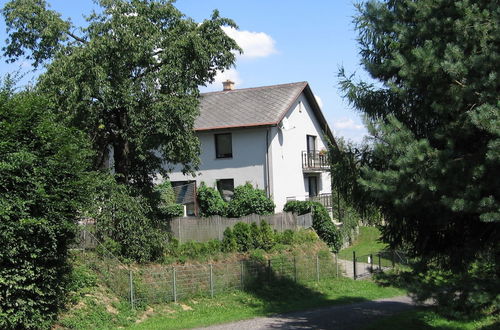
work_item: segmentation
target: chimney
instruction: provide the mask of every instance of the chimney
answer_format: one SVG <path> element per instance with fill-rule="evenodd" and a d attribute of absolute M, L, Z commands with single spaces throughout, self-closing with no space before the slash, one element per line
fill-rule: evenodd
<path fill-rule="evenodd" d="M 227 91 L 234 90 L 234 82 L 228 79 L 229 80 L 224 81 L 223 84 L 223 91 Z"/>

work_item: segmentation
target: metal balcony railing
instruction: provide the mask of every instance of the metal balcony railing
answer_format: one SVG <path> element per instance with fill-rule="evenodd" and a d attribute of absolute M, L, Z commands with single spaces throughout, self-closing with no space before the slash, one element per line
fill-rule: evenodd
<path fill-rule="evenodd" d="M 328 157 L 327 153 L 325 153 L 318 151 L 309 152 L 305 151 L 302 151 L 302 167 L 304 171 L 324 171 L 329 169 L 329 164 Z"/>
<path fill-rule="evenodd" d="M 332 194 L 330 193 L 326 193 L 328 194 L 320 194 L 316 196 L 311 196 L 313 197 L 307 196 L 306 199 L 307 201 L 311 201 L 318 202 L 327 208 L 331 208 L 333 203 L 332 202 Z"/>

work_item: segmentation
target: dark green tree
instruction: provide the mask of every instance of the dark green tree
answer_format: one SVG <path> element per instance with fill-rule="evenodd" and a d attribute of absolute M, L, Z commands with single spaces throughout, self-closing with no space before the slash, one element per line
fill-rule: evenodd
<path fill-rule="evenodd" d="M 474 290 L 488 292 L 481 284 L 497 280 L 493 296 L 498 293 L 498 277 L 500 273 L 499 235 L 500 225 L 500 105 L 498 94 L 500 87 L 499 71 L 500 55 L 500 12 L 498 2 L 487 0 L 425 0 L 421 1 L 391 0 L 382 2 L 370 1 L 358 5 L 359 13 L 355 19 L 361 50 L 362 64 L 378 84 L 359 82 L 341 72 L 341 87 L 347 98 L 367 119 L 371 136 L 372 150 L 370 165 L 363 168 L 360 180 L 372 199 L 382 210 L 387 223 L 383 230 L 383 238 L 394 248 L 404 248 L 412 255 L 420 258 L 424 267 L 449 270 L 450 286 L 448 299 L 465 310 Z M 466 285 L 478 262 L 484 262 L 485 268 L 494 263 L 494 271 L 483 281 L 476 278 L 475 285 Z"/>
<path fill-rule="evenodd" d="M 53 114 L 48 110 L 48 100 L 34 92 L 26 91 L 17 93 L 7 86 L 0 88 L 0 329 L 48 329 L 64 302 L 70 268 L 68 262 L 68 247 L 74 236 L 75 224 L 78 213 L 88 201 L 89 184 L 94 176 L 90 173 L 92 152 L 89 144 L 82 133 L 61 125 Z"/>
<path fill-rule="evenodd" d="M 185 172 L 195 169 L 198 162 L 199 144 L 193 132 L 194 121 L 198 114 L 198 86 L 212 82 L 218 70 L 225 70 L 233 64 L 235 58 L 234 51 L 239 51 L 237 44 L 222 31 L 221 26 L 236 26 L 232 20 L 221 18 L 216 10 L 211 18 L 198 23 L 186 17 L 167 0 L 98 0 L 102 10 L 88 15 L 86 27 L 77 28 L 68 20 L 63 20 L 59 13 L 49 9 L 44 0 L 13 0 L 7 2 L 2 12 L 5 18 L 8 36 L 4 54 L 11 62 L 24 56 L 33 62 L 34 66 L 46 65 L 46 72 L 40 77 L 38 88 L 50 97 L 50 107 L 64 120 L 87 133 L 97 153 L 94 163 L 95 168 L 107 167 L 111 158 L 121 183 L 132 183 L 140 187 L 148 187 L 157 173 L 167 175 L 168 170 L 162 164 L 182 164 Z"/>

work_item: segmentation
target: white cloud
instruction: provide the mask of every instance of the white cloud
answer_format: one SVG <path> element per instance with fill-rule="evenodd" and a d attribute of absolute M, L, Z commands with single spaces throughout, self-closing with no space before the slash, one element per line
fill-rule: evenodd
<path fill-rule="evenodd" d="M 262 57 L 266 57 L 278 52 L 275 47 L 275 42 L 272 37 L 267 34 L 263 32 L 255 32 L 243 30 L 237 30 L 231 27 L 222 27 L 222 28 L 228 36 L 235 40 L 239 46 L 243 49 L 243 53 L 240 57 L 244 59 L 249 59 Z"/>
<path fill-rule="evenodd" d="M 361 124 L 359 124 L 355 123 L 353 119 L 349 118 L 345 118 L 338 121 L 334 122 L 333 127 L 338 130 L 348 129 L 357 130 L 361 130 L 365 127 Z"/>
<path fill-rule="evenodd" d="M 318 95 L 314 94 L 316 100 L 320 108 L 323 109 L 323 104 L 322 100 Z"/>

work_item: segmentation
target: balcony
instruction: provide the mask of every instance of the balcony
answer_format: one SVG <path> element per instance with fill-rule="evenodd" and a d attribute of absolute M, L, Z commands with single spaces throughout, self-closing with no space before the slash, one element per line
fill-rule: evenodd
<path fill-rule="evenodd" d="M 330 167 L 328 159 L 328 154 L 323 152 L 317 151 L 310 152 L 302 151 L 302 168 L 305 173 L 315 173 L 324 171 L 328 171 Z"/>
<path fill-rule="evenodd" d="M 318 202 L 323 205 L 323 206 L 329 210 L 331 210 L 332 206 L 332 194 L 330 193 L 326 194 L 320 194 L 316 196 L 307 196 L 306 199 L 308 201 Z"/>

